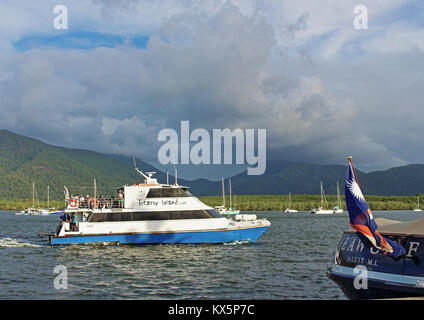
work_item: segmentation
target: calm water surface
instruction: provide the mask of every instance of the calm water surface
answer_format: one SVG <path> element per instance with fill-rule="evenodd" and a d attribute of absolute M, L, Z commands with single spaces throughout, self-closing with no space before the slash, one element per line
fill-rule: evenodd
<path fill-rule="evenodd" d="M 60 218 L 52 216 L 15 216 L 12 212 L 0 211 L 0 299 L 247 299 L 345 299 L 340 289 L 326 277 L 325 271 L 332 264 L 334 252 L 344 229 L 349 228 L 347 213 L 328 216 L 318 216 L 307 213 L 255 212 L 259 217 L 268 217 L 272 225 L 255 244 L 189 245 L 113 246 L 82 246 L 50 247 L 45 239 L 38 237 L 38 233 L 54 232 Z M 375 211 L 373 216 L 401 220 L 411 220 L 419 218 L 423 214 L 406 211 Z M 57 265 L 66 266 L 68 273 L 68 290 L 58 290 L 54 289 L 54 279 L 59 275 L 53 271 Z"/>

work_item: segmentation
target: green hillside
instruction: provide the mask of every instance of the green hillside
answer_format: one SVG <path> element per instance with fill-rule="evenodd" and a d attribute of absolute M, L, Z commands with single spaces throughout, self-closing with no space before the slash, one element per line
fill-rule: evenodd
<path fill-rule="evenodd" d="M 32 182 L 35 182 L 39 200 L 45 200 L 47 185 L 50 186 L 51 199 L 63 201 L 63 186 L 66 185 L 71 193 L 92 193 L 93 179 L 96 179 L 99 193 L 105 196 L 114 195 L 117 187 L 126 184 L 139 183 L 142 179 L 133 168 L 133 158 L 117 155 L 108 155 L 88 150 L 70 149 L 46 144 L 38 140 L 22 136 L 3 129 L 0 133 L 0 201 L 32 198 Z M 346 165 L 323 165 L 299 162 L 268 161 L 265 174 L 258 176 L 249 176 L 244 172 L 232 177 L 232 185 L 233 195 L 288 195 L 289 191 L 293 195 L 316 195 L 320 193 L 320 181 L 322 181 L 327 195 L 336 195 L 336 182 L 339 182 L 341 195 L 344 195 L 344 183 L 346 171 Z M 364 195 L 388 195 L 409 196 L 424 192 L 424 165 L 416 164 L 368 173 L 357 171 Z M 191 181 L 179 179 L 179 184 L 189 186 L 192 193 L 198 196 L 212 196 L 221 194 L 221 182 L 202 179 Z M 166 180 L 166 174 L 137 158 L 137 166 L 144 171 L 157 171 L 156 178 L 163 184 Z M 184 166 L 179 166 L 179 170 L 184 170 Z M 175 181 L 170 174 L 170 182 Z M 229 183 L 226 179 L 226 191 Z"/>
<path fill-rule="evenodd" d="M 140 181 L 140 178 L 133 169 L 112 158 L 93 151 L 69 149 L 48 145 L 37 140 L 25 137 L 6 131 L 0 131 L 0 199 L 30 199 L 32 195 L 32 181 L 36 183 L 38 197 L 41 201 L 46 199 L 47 185 L 50 185 L 50 195 L 52 199 L 63 200 L 63 186 L 66 185 L 71 192 L 81 192 L 88 191 L 84 186 L 93 187 L 93 179 L 96 178 L 99 192 L 114 193 L 114 189 L 110 186 L 119 186 L 126 183 L 134 183 Z"/>

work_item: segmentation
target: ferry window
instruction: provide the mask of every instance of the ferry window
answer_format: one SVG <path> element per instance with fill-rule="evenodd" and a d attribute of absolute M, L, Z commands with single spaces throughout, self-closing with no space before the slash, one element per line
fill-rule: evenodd
<path fill-rule="evenodd" d="M 133 220 L 136 221 L 146 220 L 145 217 L 145 212 L 136 212 L 134 213 L 133 214 Z"/>
<path fill-rule="evenodd" d="M 206 211 L 210 214 L 210 217 L 217 218 L 221 218 L 222 216 L 217 210 L 213 209 L 209 210 Z"/>
<path fill-rule="evenodd" d="M 167 211 L 145 212 L 123 212 L 95 213 L 91 218 L 90 222 L 122 221 L 135 221 L 158 220 L 193 219 L 216 218 L 223 217 L 215 210 L 186 210 L 182 211 Z"/>
<path fill-rule="evenodd" d="M 193 217 L 193 211 L 184 211 L 183 214 L 183 218 L 181 219 L 192 219 Z"/>
<path fill-rule="evenodd" d="M 121 221 L 132 221 L 133 219 L 133 213 L 129 212 L 122 212 L 121 215 Z"/>
<path fill-rule="evenodd" d="M 184 219 L 184 211 L 171 211 L 169 215 L 169 219 Z"/>
<path fill-rule="evenodd" d="M 108 221 L 121 221 L 121 214 L 119 213 L 109 213 Z"/>
<path fill-rule="evenodd" d="M 93 214 L 90 220 L 90 222 L 102 222 L 106 221 L 106 214 L 104 213 L 100 213 L 98 212 Z"/>
<path fill-rule="evenodd" d="M 208 218 L 208 216 L 206 212 L 202 210 L 195 210 L 197 211 L 193 211 L 192 217 L 193 219 L 197 219 Z"/>
<path fill-rule="evenodd" d="M 182 189 L 175 189 L 176 191 L 176 197 L 189 197 L 189 195 Z"/>
<path fill-rule="evenodd" d="M 159 220 L 168 220 L 169 218 L 169 212 L 156 212 L 155 215 L 156 213 L 156 218 Z"/>
<path fill-rule="evenodd" d="M 155 198 L 162 197 L 162 195 L 161 188 L 151 188 L 148 193 L 147 198 Z"/>
<path fill-rule="evenodd" d="M 160 212 L 146 212 L 145 215 L 145 219 L 143 220 L 161 220 L 161 215 L 157 214 Z M 166 217 L 165 219 L 167 219 Z"/>
<path fill-rule="evenodd" d="M 172 188 L 163 188 L 162 191 L 162 197 L 175 197 L 175 193 L 174 190 L 176 189 Z"/>
<path fill-rule="evenodd" d="M 180 188 L 151 188 L 148 193 L 147 198 L 170 197 L 189 197 L 190 195 Z"/>

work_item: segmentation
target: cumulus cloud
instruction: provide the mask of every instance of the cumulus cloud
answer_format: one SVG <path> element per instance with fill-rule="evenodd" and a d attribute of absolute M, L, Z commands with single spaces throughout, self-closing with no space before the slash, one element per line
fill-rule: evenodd
<path fill-rule="evenodd" d="M 354 1 L 344 7 L 337 1 L 328 1 L 321 7 L 315 2 L 305 1 L 303 5 L 272 2 L 244 2 L 210 1 L 203 8 L 191 0 L 176 4 L 172 1 L 95 1 L 87 1 L 84 8 L 92 10 L 91 18 L 98 22 L 95 30 L 129 32 L 135 28 L 145 31 L 152 30 L 146 49 L 135 48 L 130 41 L 113 48 L 100 47 L 88 50 L 49 48 L 18 51 L 8 49 L 0 52 L 0 126 L 54 144 L 136 156 L 156 162 L 159 145 L 157 138 L 158 132 L 165 128 L 179 129 L 180 121 L 189 120 L 192 129 L 237 128 L 267 128 L 267 146 L 271 158 L 317 162 L 341 162 L 345 155 L 357 155 L 364 168 L 376 168 L 382 163 L 393 165 L 405 164 L 407 159 L 397 152 L 394 142 L 403 140 L 377 122 L 383 100 L 387 109 L 383 116 L 385 123 L 397 122 L 389 114 L 397 110 L 390 92 L 382 99 L 374 95 L 384 91 L 388 76 L 391 80 L 397 72 L 393 67 L 385 68 L 381 58 L 385 38 L 397 35 L 413 49 L 411 37 L 404 38 L 403 34 L 421 34 L 416 30 L 393 27 L 373 38 L 368 49 L 373 54 L 351 62 L 349 56 L 339 55 L 351 41 L 359 41 L 358 48 L 365 48 L 365 42 L 352 27 Z M 395 9 L 401 1 L 394 1 L 389 4 L 377 1 L 381 6 L 369 3 L 375 15 Z M 408 90 L 416 93 L 411 100 L 411 108 L 416 108 L 421 94 L 414 86 L 422 81 L 422 77 L 414 80 Z M 366 72 L 379 74 L 371 83 L 373 90 L 366 90 L 369 80 L 362 78 Z M 78 7 L 81 22 L 91 14 Z M 302 56 L 314 61 L 313 66 L 302 64 Z M 402 55 L 406 53 L 387 46 L 383 49 Z M 316 44 L 316 36 L 326 36 Z M 398 56 L 395 61 L 403 61 L 404 56 Z M 382 136 L 391 136 L 389 141 Z M 105 23 L 108 18 L 112 25 Z"/>

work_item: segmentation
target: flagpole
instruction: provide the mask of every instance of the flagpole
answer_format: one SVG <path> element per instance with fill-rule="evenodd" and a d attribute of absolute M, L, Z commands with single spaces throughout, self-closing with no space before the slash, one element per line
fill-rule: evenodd
<path fill-rule="evenodd" d="M 359 183 L 356 173 L 355 169 L 354 168 L 352 160 L 352 156 L 348 156 L 347 159 L 349 162 L 352 168 L 353 173 L 357 184 L 359 185 L 357 186 L 360 186 Z"/>

